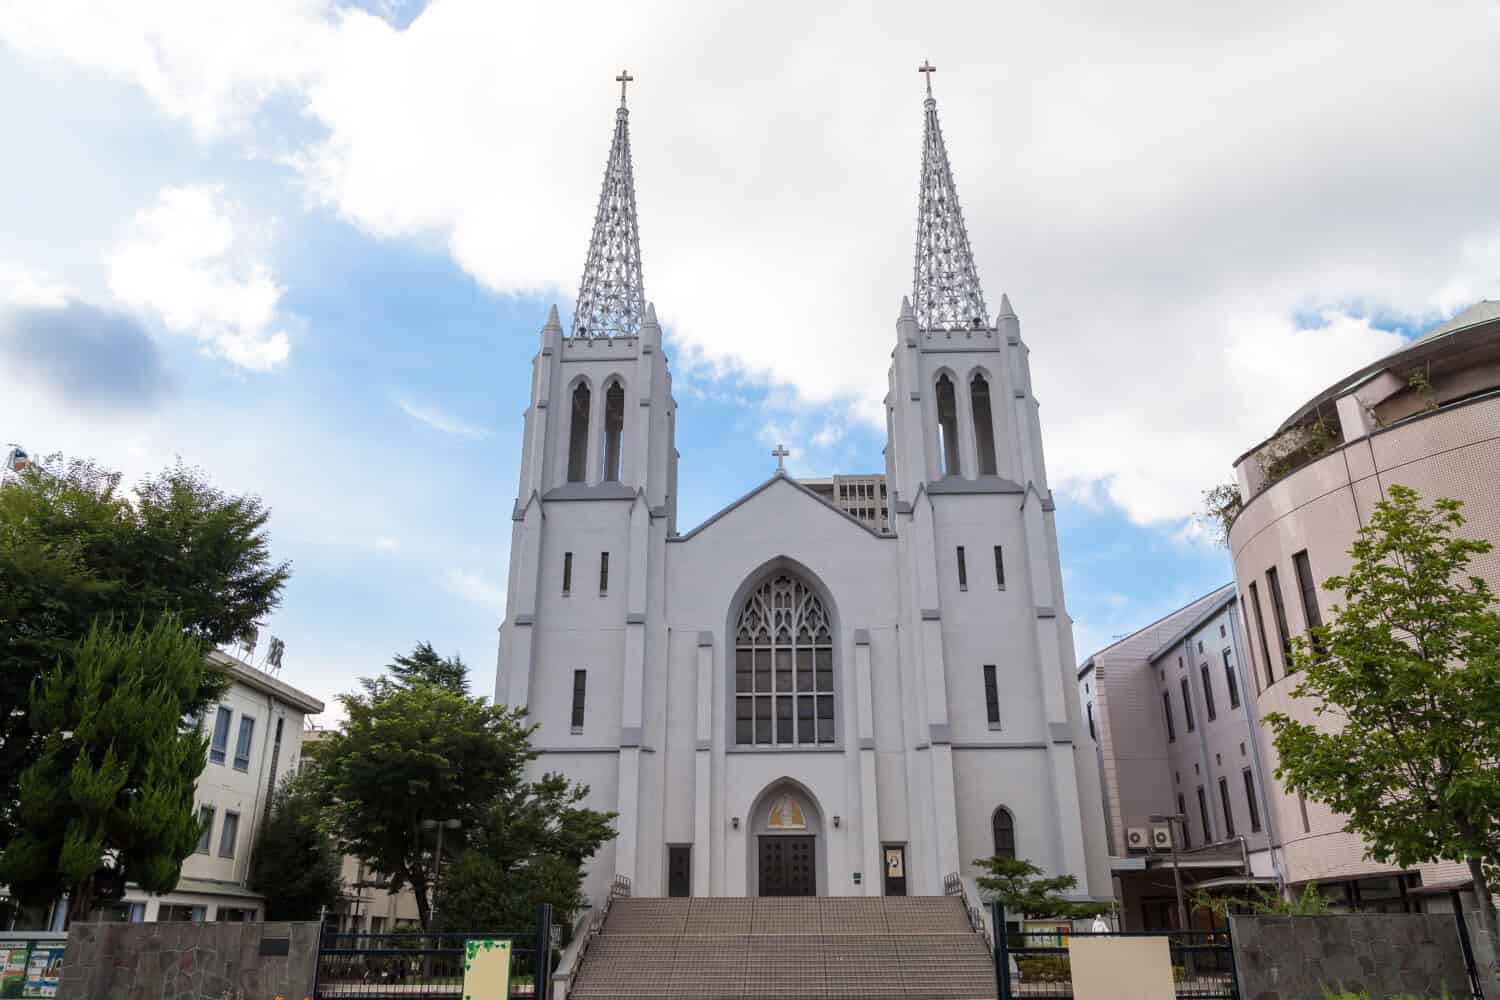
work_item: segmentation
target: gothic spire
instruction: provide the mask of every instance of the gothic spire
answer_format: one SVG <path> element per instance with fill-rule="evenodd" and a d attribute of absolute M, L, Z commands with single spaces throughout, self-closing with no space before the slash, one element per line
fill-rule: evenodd
<path fill-rule="evenodd" d="M 924 102 L 925 118 L 914 273 L 914 304 L 919 328 L 929 330 L 974 329 L 989 323 L 975 264 L 963 219 L 931 89 L 931 74 L 936 68 L 925 62 L 919 69 L 927 78 L 927 95 Z"/>
<path fill-rule="evenodd" d="M 637 213 L 629 139 L 625 86 L 634 78 L 624 70 L 616 79 L 621 85 L 621 99 L 598 207 L 571 328 L 571 337 L 636 336 L 641 323 L 644 305 Z"/>

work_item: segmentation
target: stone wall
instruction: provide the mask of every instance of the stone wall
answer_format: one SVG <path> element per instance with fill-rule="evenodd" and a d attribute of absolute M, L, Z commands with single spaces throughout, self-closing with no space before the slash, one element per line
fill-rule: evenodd
<path fill-rule="evenodd" d="M 1383 914 L 1361 913 L 1302 917 L 1230 916 L 1240 994 L 1243 1000 L 1322 1000 L 1324 987 L 1368 992 L 1371 997 L 1385 997 L 1394 993 L 1409 993 L 1424 997 L 1441 997 L 1445 988 L 1454 998 L 1469 996 L 1469 984 L 1455 918 L 1453 914 Z"/>
<path fill-rule="evenodd" d="M 295 1000 L 311 996 L 317 961 L 318 923 L 296 923 L 141 923 L 81 923 L 70 928 L 57 1000 L 134 1000 L 138 997 L 167 1000 L 272 1000 L 276 997 Z"/>

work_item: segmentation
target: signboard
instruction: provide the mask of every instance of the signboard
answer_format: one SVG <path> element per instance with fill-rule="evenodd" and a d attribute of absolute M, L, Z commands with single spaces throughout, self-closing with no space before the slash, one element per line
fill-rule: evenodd
<path fill-rule="evenodd" d="M 1035 947 L 1069 947 L 1069 938 L 1073 930 L 1071 922 L 1054 920 L 1029 920 L 1024 922 L 1023 927 L 1028 945 Z"/>
<path fill-rule="evenodd" d="M 55 945 L 38 944 L 33 947 L 27 963 L 24 988 L 21 995 L 25 998 L 51 998 L 57 995 L 66 944 L 59 943 Z"/>
<path fill-rule="evenodd" d="M 465 941 L 465 967 L 462 994 L 465 1000 L 506 1000 L 509 996 L 509 982 L 512 946 L 510 939 L 471 939 Z"/>
<path fill-rule="evenodd" d="M 888 878 L 904 879 L 904 848 L 885 848 L 886 873 Z"/>
<path fill-rule="evenodd" d="M 24 941 L 0 941 L 0 998 L 18 998 L 22 995 L 30 944 Z"/>

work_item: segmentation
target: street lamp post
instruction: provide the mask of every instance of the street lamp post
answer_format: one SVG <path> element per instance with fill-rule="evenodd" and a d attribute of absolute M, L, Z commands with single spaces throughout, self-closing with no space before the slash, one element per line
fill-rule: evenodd
<path fill-rule="evenodd" d="M 1171 845 L 1171 856 L 1180 929 L 1184 931 L 1190 930 L 1185 902 L 1177 848 L 1178 831 L 1179 825 L 1185 823 L 1186 817 L 1181 814 L 1172 814 L 1168 815 L 1152 815 L 1149 820 L 1153 823 L 1168 823 Z"/>
<path fill-rule="evenodd" d="M 432 899 L 430 906 L 434 911 L 441 872 L 444 830 L 457 830 L 461 828 L 461 821 L 455 818 L 441 821 L 432 819 L 422 821 L 421 826 L 424 831 L 436 830 L 437 836 L 432 885 L 431 886 Z"/>

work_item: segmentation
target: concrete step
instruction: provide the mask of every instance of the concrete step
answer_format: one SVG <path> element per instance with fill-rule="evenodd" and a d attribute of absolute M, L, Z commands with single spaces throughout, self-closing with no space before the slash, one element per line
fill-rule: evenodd
<path fill-rule="evenodd" d="M 948 897 L 822 897 L 818 898 L 768 898 L 618 899 L 587 953 L 569 994 L 579 1000 L 620 1000 L 659 997 L 675 1000 L 808 1000 L 827 998 L 887 1000 L 974 1000 L 996 996 L 992 959 L 982 937 L 973 931 L 959 899 Z"/>

